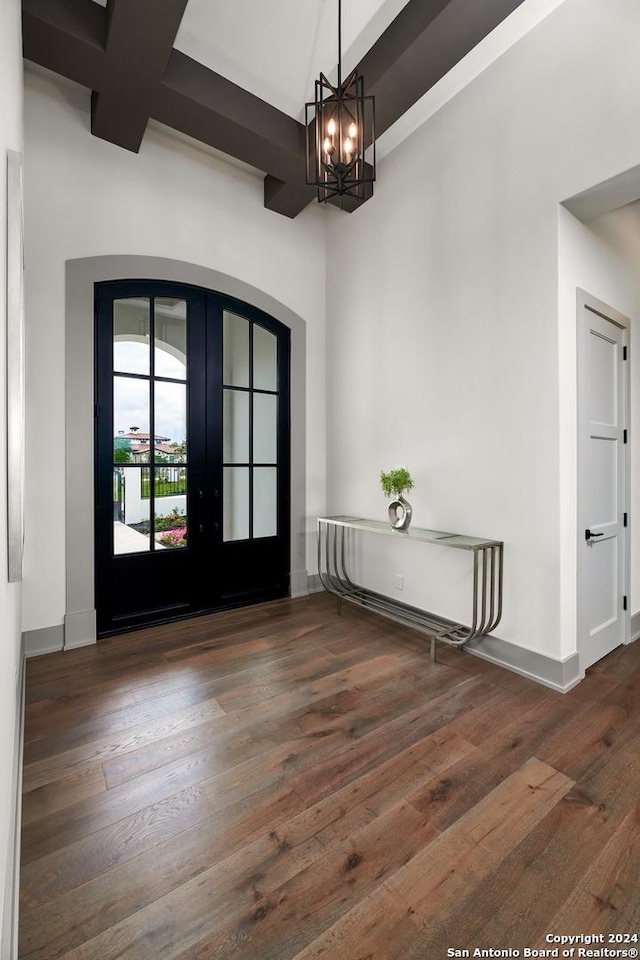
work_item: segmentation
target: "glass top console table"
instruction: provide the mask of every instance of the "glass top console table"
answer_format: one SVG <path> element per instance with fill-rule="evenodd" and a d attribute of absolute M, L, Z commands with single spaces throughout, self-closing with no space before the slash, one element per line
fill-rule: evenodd
<path fill-rule="evenodd" d="M 346 600 L 429 635 L 431 639 L 431 659 L 435 661 L 437 640 L 457 647 L 493 631 L 501 619 L 503 576 L 503 542 L 413 527 L 404 532 L 394 530 L 388 523 L 348 516 L 318 517 L 318 568 L 320 580 L 325 590 L 337 597 L 339 613 L 342 600 Z M 347 572 L 346 547 L 347 531 L 372 533 L 467 551 L 473 553 L 473 585 L 471 614 L 472 622 L 469 626 L 449 620 L 431 612 L 414 607 L 355 584 Z"/>

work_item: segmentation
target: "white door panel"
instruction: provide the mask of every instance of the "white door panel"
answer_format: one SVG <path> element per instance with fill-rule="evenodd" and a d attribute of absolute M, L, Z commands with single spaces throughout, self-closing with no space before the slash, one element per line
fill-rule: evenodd
<path fill-rule="evenodd" d="M 616 341 L 605 335 L 601 335 L 593 329 L 594 324 L 590 324 L 592 328 L 589 340 L 589 364 L 588 368 L 590 379 L 589 402 L 588 414 L 590 422 L 606 424 L 618 424 L 617 383 L 617 359 L 618 345 Z"/>
<path fill-rule="evenodd" d="M 618 462 L 619 454 L 617 437 L 590 436 L 588 451 L 587 514 L 590 528 L 599 527 L 604 523 L 616 523 L 618 508 L 617 485 Z"/>

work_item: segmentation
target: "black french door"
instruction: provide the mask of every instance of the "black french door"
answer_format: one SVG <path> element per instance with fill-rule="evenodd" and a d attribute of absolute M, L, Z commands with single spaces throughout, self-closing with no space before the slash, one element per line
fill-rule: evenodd
<path fill-rule="evenodd" d="M 96 288 L 96 603 L 99 636 L 152 623 L 288 595 L 290 562 L 289 523 L 290 504 L 289 329 L 252 306 L 196 287 L 158 281 L 132 280 L 99 284 Z"/>

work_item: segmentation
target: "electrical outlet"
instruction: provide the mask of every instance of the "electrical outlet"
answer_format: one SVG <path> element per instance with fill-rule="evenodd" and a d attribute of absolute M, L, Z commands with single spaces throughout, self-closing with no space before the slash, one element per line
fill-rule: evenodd
<path fill-rule="evenodd" d="M 404 579 L 403 575 L 397 574 L 395 576 L 395 586 L 397 590 L 403 590 L 404 583 Z"/>

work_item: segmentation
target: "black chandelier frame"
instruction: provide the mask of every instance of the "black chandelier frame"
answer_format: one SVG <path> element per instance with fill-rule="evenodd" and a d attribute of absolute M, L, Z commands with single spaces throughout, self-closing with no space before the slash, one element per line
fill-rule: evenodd
<path fill-rule="evenodd" d="M 343 84 L 341 58 L 341 0 L 338 2 L 338 83 L 334 86 L 322 72 L 315 82 L 315 100 L 305 104 L 306 137 L 306 183 L 317 188 L 319 202 L 325 202 L 334 197 L 350 197 L 363 202 L 371 193 L 376 174 L 375 145 L 375 109 L 373 96 L 365 96 L 363 77 L 354 69 Z M 355 127 L 355 137 L 349 132 Z M 350 149 L 345 149 L 345 143 L 349 144 Z"/>

